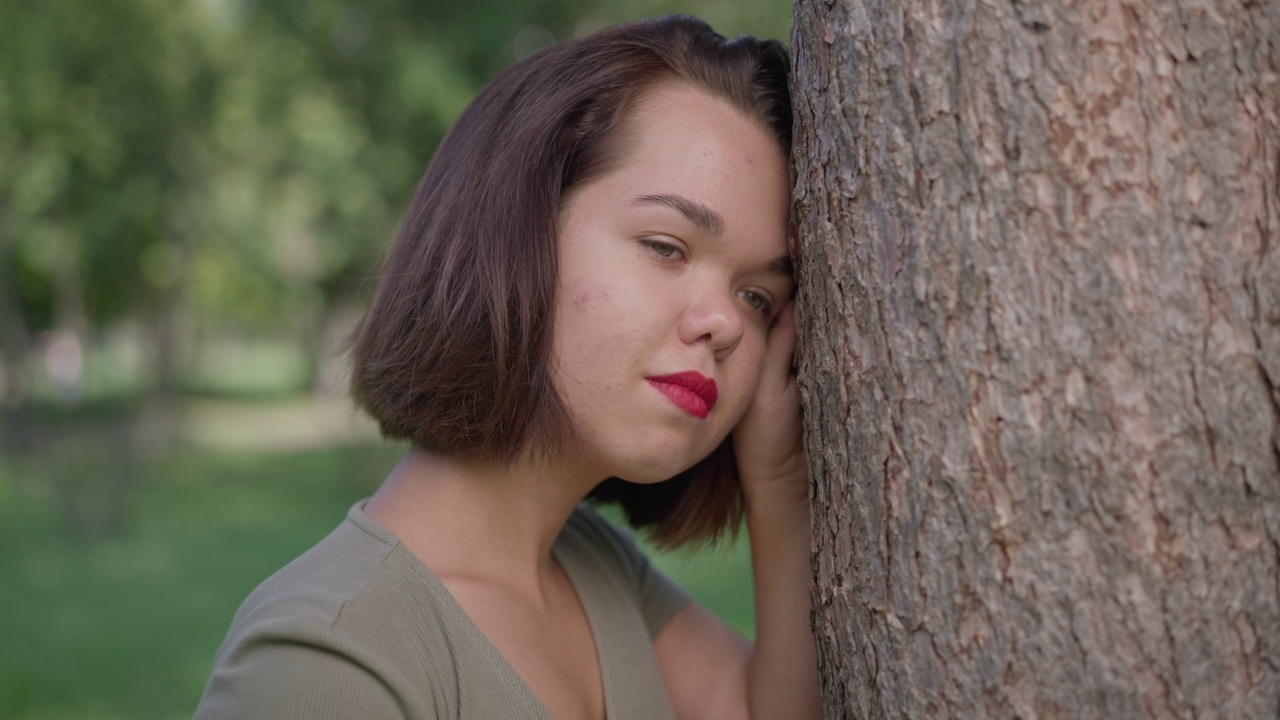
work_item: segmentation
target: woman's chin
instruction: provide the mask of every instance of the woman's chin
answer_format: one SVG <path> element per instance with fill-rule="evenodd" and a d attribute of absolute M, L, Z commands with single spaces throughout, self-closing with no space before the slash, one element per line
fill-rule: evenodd
<path fill-rule="evenodd" d="M 636 484 L 653 484 L 662 482 L 671 478 L 683 471 L 687 466 L 678 462 L 672 462 L 672 457 L 664 458 L 628 458 L 628 462 L 616 463 L 610 476 Z"/>
<path fill-rule="evenodd" d="M 632 474 L 615 476 L 629 483 L 640 485 L 652 485 L 660 483 L 670 479 L 678 475 L 680 471 L 676 471 L 665 475 L 638 475 Z"/>
<path fill-rule="evenodd" d="M 711 451 L 701 453 L 691 454 L 683 458 L 673 458 L 670 453 L 660 457 L 644 458 L 637 458 L 621 467 L 612 475 L 630 483 L 641 484 L 656 484 L 671 479 L 687 470 L 709 455 Z"/>

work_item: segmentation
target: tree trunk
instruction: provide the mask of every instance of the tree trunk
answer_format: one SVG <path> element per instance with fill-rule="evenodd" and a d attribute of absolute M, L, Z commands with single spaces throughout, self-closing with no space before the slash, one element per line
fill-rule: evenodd
<path fill-rule="evenodd" d="M 26 366 L 31 344 L 17 283 L 15 239 L 8 223 L 8 209 L 0 201 L 0 382 L 0 455 L 18 452 L 25 449 L 29 427 L 26 416 L 27 389 L 26 384 Z"/>
<path fill-rule="evenodd" d="M 0 429 L 4 429 L 9 439 L 13 439 L 11 433 L 16 434 L 18 414 L 26 402 L 25 370 L 26 360 L 30 346 L 30 339 L 22 308 L 17 282 L 15 241 L 8 223 L 7 209 L 0 203 L 0 322 L 0 375 L 3 379 L 3 386 L 0 390 Z M 0 440 L 0 450 L 4 449 L 5 443 Z"/>
<path fill-rule="evenodd" d="M 174 259 L 173 274 L 159 290 L 159 302 L 155 303 L 152 327 L 153 350 L 152 360 L 153 391 L 166 403 L 178 392 L 186 369 L 191 341 L 190 315 L 187 301 L 193 273 L 191 269 L 193 233 L 187 225 L 191 218 L 178 218 L 178 210 L 173 210 L 167 223 L 169 244 Z M 180 201 L 174 204 L 183 209 L 187 204 Z"/>
<path fill-rule="evenodd" d="M 1112 0 L 979 2 L 975 0 L 797 0 L 794 44 L 802 385 L 814 495 L 815 622 L 828 718 L 1183 718 L 1280 716 L 1280 78 L 1280 3 L 1183 0 L 1142 4 Z"/>

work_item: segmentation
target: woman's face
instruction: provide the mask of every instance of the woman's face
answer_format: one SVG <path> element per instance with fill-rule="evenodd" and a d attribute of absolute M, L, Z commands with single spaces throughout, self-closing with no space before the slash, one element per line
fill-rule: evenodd
<path fill-rule="evenodd" d="M 786 157 L 766 132 L 725 102 L 685 86 L 650 91 L 634 111 L 623 146 L 625 154 L 618 168 L 576 189 L 562 213 L 554 341 L 556 386 L 572 413 L 596 471 L 636 482 L 655 482 L 670 478 L 708 455 L 738 422 L 756 391 L 769 327 L 794 289 L 786 243 L 789 212 L 789 176 Z"/>

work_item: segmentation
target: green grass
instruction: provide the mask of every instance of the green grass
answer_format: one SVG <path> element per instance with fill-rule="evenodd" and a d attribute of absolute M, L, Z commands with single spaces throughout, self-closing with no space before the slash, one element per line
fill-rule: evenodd
<path fill-rule="evenodd" d="M 257 583 L 325 535 L 341 521 L 351 503 L 370 493 L 399 457 L 399 449 L 383 446 L 250 454 L 183 448 L 151 462 L 120 463 L 100 443 L 54 466 L 0 457 L 0 696 L 0 719 L 189 718 L 203 689 L 213 656 L 239 603 Z M 744 542 L 698 555 L 656 555 L 655 562 L 721 616 L 749 634 L 752 615 L 749 562 Z M 59 497 L 89 498 L 77 505 Z"/>

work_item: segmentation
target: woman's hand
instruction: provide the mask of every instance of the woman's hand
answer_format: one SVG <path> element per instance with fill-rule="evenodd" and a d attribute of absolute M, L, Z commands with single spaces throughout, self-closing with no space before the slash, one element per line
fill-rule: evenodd
<path fill-rule="evenodd" d="M 747 667 L 746 689 L 750 718 L 819 718 L 822 713 L 814 645 L 810 624 L 810 517 L 806 459 L 802 442 L 801 405 L 792 363 L 797 340 L 793 304 L 786 304 L 768 335 L 761 377 L 756 394 L 732 436 L 746 504 L 746 521 L 751 544 L 756 605 L 756 643 Z"/>
<path fill-rule="evenodd" d="M 733 441 L 738 469 L 749 508 L 755 502 L 769 503 L 778 500 L 808 501 L 807 466 L 802 439 L 801 408 L 800 397 L 792 367 L 797 338 L 793 302 L 788 302 L 780 312 L 768 335 L 761 376 L 756 394 L 743 417 L 733 431 Z"/>

